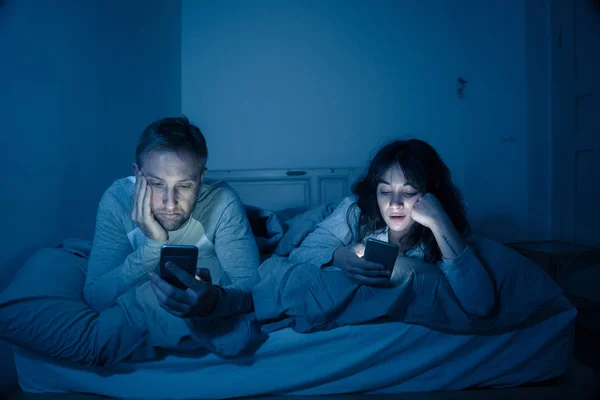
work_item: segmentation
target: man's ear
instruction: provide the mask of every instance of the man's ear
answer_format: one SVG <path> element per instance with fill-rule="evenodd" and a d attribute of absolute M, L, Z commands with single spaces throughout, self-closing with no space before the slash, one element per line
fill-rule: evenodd
<path fill-rule="evenodd" d="M 138 172 L 139 174 L 140 169 L 136 163 L 135 162 L 132 164 L 132 168 L 135 176 L 136 175 L 137 176 Z"/>
<path fill-rule="evenodd" d="M 203 182 L 208 169 L 205 167 L 203 167 L 200 178 L 200 184 L 204 183 Z"/>

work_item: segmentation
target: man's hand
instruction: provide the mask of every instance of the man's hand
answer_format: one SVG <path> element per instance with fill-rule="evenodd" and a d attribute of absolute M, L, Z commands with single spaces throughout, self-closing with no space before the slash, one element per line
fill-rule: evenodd
<path fill-rule="evenodd" d="M 390 273 L 383 265 L 368 261 L 362 258 L 364 254 L 365 245 L 358 243 L 336 249 L 333 255 L 333 265 L 342 269 L 350 279 L 360 284 L 372 286 L 377 285 L 386 284 L 389 280 Z"/>
<path fill-rule="evenodd" d="M 185 291 L 177 288 L 166 282 L 153 272 L 149 273 L 152 288 L 156 295 L 162 308 L 173 315 L 181 318 L 200 317 L 205 317 L 211 315 L 215 309 L 219 299 L 219 290 L 213 285 L 209 270 L 204 268 L 197 270 L 197 276 L 193 277 L 174 263 L 169 261 L 164 266 L 183 283 L 188 287 Z"/>
<path fill-rule="evenodd" d="M 168 238 L 168 233 L 159 223 L 154 217 L 152 213 L 151 206 L 152 189 L 148 184 L 146 177 L 141 172 L 137 172 L 136 175 L 135 192 L 134 190 L 131 218 L 140 228 L 145 235 L 152 239 L 160 241 L 166 241 Z"/>

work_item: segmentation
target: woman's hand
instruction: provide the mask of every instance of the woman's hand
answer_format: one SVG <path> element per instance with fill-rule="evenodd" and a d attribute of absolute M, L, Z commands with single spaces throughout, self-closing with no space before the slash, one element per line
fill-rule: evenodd
<path fill-rule="evenodd" d="M 442 225 L 448 219 L 447 215 L 438 199 L 434 195 L 427 193 L 419 198 L 412 208 L 411 211 L 411 218 L 416 222 L 432 230 Z"/>
<path fill-rule="evenodd" d="M 383 265 L 368 261 L 362 258 L 365 250 L 365 245 L 358 243 L 337 248 L 333 255 L 333 265 L 342 269 L 350 279 L 360 284 L 372 286 L 386 284 L 388 283 L 391 272 L 385 269 Z"/>
<path fill-rule="evenodd" d="M 451 260 L 455 258 L 464 251 L 466 244 L 461 235 L 459 234 L 437 198 L 428 192 L 418 200 L 414 205 L 411 211 L 411 216 L 414 221 L 430 229 L 433 233 L 442 254 L 443 258 Z"/>

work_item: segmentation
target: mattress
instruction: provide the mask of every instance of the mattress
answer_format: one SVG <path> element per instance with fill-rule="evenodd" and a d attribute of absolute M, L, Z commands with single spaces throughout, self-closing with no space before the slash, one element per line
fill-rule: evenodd
<path fill-rule="evenodd" d="M 74 363 L 57 360 L 19 348 L 13 349 L 20 387 L 27 392 L 68 392 L 93 393 L 108 396 L 147 399 L 163 398 L 184 399 L 222 398 L 271 394 L 320 395 L 356 392 L 371 393 L 391 393 L 450 390 L 480 387 L 505 387 L 546 380 L 564 374 L 572 351 L 575 310 L 563 296 L 551 305 L 559 311 L 551 317 L 530 327 L 498 335 L 480 336 L 442 333 L 420 326 L 391 321 L 343 327 L 328 331 L 304 334 L 288 329 L 273 332 L 263 346 L 252 356 L 225 359 L 202 352 L 181 354 L 171 353 L 160 359 L 142 363 L 124 363 L 103 367 L 83 367 Z"/>

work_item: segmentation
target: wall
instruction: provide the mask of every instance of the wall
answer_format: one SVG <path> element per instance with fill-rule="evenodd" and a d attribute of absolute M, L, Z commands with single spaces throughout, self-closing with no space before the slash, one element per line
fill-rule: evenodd
<path fill-rule="evenodd" d="M 0 243 L 0 290 L 14 273 L 15 268 L 36 248 L 55 245 L 67 237 L 92 238 L 97 205 L 102 193 L 114 179 L 130 173 L 138 135 L 149 121 L 168 114 L 177 116 L 181 111 L 180 7 L 178 2 L 169 0 L 88 1 L 66 0 L 49 1 L 41 0 L 7 0 L 0 9 L 0 136 L 2 183 L 0 202 L 2 233 Z M 1 365 L 0 382 L 6 386 L 14 382 L 14 372 Z M 0 359 L 8 361 L 6 344 L 1 344 Z"/>
<path fill-rule="evenodd" d="M 377 147 L 390 138 L 413 136 L 430 141 L 440 152 L 454 172 L 454 176 L 465 195 L 476 232 L 501 240 L 523 240 L 529 236 L 529 168 L 543 164 L 543 159 L 528 160 L 529 129 L 545 135 L 543 123 L 533 127 L 528 120 L 543 118 L 544 109 L 529 113 L 530 93 L 540 93 L 539 87 L 528 90 L 528 69 L 525 1 L 516 0 L 506 2 L 454 1 L 329 1 L 293 0 L 282 2 L 267 0 L 249 2 L 232 0 L 211 3 L 182 0 L 182 108 L 206 133 L 210 151 L 209 168 L 220 169 L 364 166 Z M 456 92 L 459 75 L 468 81 L 464 99 L 459 100 Z M 533 188 L 538 198 L 544 196 L 546 187 L 538 185 Z M 544 45 L 545 38 L 538 36 L 532 39 Z"/>
<path fill-rule="evenodd" d="M 551 193 L 552 187 L 552 153 L 554 144 L 552 138 L 552 78 L 553 74 L 551 61 L 552 51 L 550 9 L 550 3 L 545 0 L 527 0 L 526 5 L 526 15 L 527 71 L 528 121 L 529 143 L 529 190 L 530 194 L 529 217 L 530 225 L 529 236 L 531 240 L 547 240 L 552 239 L 552 197 Z"/>
<path fill-rule="evenodd" d="M 446 16 L 452 8 L 439 1 L 441 7 L 433 13 L 416 2 L 397 7 L 395 2 L 368 2 L 266 1 L 253 2 L 229 1 L 210 5 L 184 0 L 182 8 L 182 105 L 185 113 L 197 120 L 205 130 L 209 140 L 212 168 L 336 167 L 364 164 L 371 155 L 370 151 L 389 138 L 413 135 L 443 143 L 443 135 L 458 136 L 455 81 L 460 68 L 451 55 L 457 38 L 446 34 L 453 22 Z M 437 64 L 440 58 L 448 61 L 443 67 Z M 453 149 L 441 150 L 449 156 Z"/>
<path fill-rule="evenodd" d="M 465 179 L 464 191 L 475 232 L 505 242 L 529 239 L 529 164 L 528 85 L 527 67 L 526 14 L 525 2 L 513 0 L 505 2 L 487 2 L 467 1 L 456 19 L 460 20 L 461 46 L 455 54 L 463 60 L 462 70 L 468 82 L 465 99 L 461 104 L 461 129 L 464 135 Z"/>

